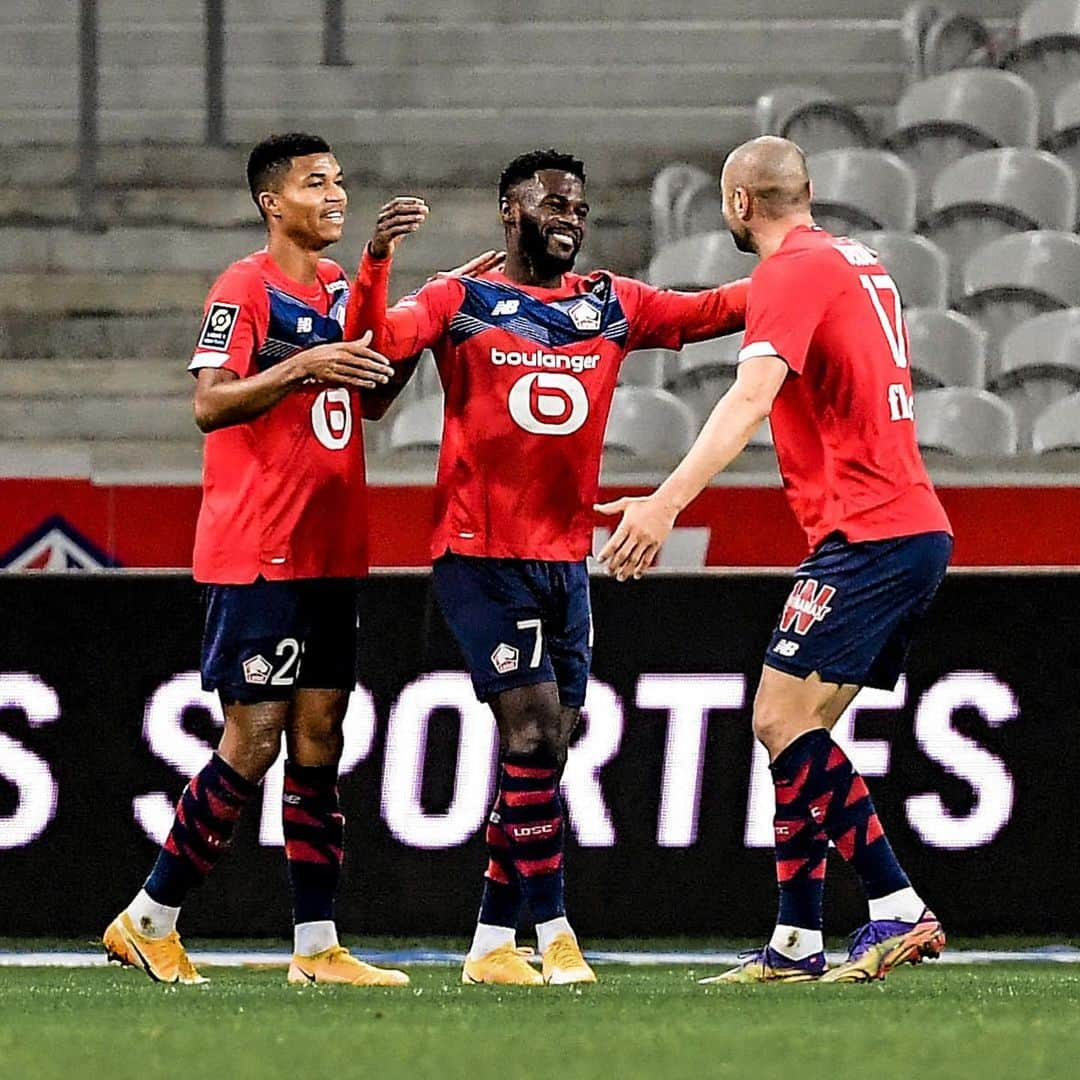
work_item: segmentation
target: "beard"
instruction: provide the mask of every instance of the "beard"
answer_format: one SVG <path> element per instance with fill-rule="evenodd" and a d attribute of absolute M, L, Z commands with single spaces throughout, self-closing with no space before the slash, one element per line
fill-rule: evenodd
<path fill-rule="evenodd" d="M 750 231 L 746 226 L 741 224 L 737 226 L 728 226 L 734 245 L 740 252 L 752 254 L 757 254 L 757 249 Z"/>
<path fill-rule="evenodd" d="M 522 217 L 520 224 L 521 247 L 527 259 L 537 272 L 545 276 L 554 276 L 568 272 L 573 269 L 579 251 L 577 247 L 567 256 L 551 252 L 548 246 L 548 239 L 541 231 L 535 221 Z"/>

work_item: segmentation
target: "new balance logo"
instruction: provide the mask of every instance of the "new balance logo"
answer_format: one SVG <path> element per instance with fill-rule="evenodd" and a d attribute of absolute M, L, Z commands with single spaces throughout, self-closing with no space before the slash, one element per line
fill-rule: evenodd
<path fill-rule="evenodd" d="M 780 640 L 771 650 L 778 655 L 789 658 L 795 655 L 800 648 L 800 644 L 785 638 Z"/>
<path fill-rule="evenodd" d="M 313 321 L 311 317 L 306 316 L 302 316 L 297 319 L 296 328 L 296 333 L 301 334 L 311 333 L 313 329 Z"/>
<path fill-rule="evenodd" d="M 785 604 L 779 623 L 779 630 L 784 633 L 790 632 L 793 628 L 796 635 L 805 636 L 814 624 L 823 620 L 832 609 L 829 604 L 836 594 L 835 587 L 825 584 L 819 586 L 815 579 L 806 579 L 796 582 Z"/>
<path fill-rule="evenodd" d="M 519 299 L 502 299 L 497 302 L 491 312 L 492 317 L 505 316 L 510 316 L 518 314 L 520 303 Z"/>

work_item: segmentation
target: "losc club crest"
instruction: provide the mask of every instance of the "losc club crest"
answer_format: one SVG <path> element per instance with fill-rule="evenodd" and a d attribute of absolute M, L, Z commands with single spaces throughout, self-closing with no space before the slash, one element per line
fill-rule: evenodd
<path fill-rule="evenodd" d="M 43 522 L 0 556 L 0 569 L 16 571 L 66 572 L 116 568 L 121 564 L 108 556 L 84 535 L 59 515 L 54 515 Z"/>
<path fill-rule="evenodd" d="M 491 660 L 496 671 L 500 674 L 506 674 L 517 670 L 519 663 L 519 649 L 507 643 L 500 643 L 492 653 Z"/>
<path fill-rule="evenodd" d="M 568 309 L 567 313 L 577 329 L 583 332 L 600 330 L 602 318 L 600 310 L 586 300 L 583 299 Z"/>

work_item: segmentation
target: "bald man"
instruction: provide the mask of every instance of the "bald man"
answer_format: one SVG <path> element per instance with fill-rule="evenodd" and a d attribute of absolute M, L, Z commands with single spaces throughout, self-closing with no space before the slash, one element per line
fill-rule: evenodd
<path fill-rule="evenodd" d="M 789 504 L 807 536 L 810 553 L 795 573 L 794 584 L 769 644 L 754 706 L 753 731 L 769 752 L 776 798 L 775 845 L 780 914 L 771 940 L 732 970 L 704 982 L 863 981 L 882 978 L 900 964 L 937 956 L 945 946 L 943 927 L 913 888 L 886 839 L 865 783 L 829 733 L 863 686 L 893 690 L 904 665 L 911 633 L 943 580 L 952 547 L 951 528 L 920 457 L 914 430 L 907 336 L 897 287 L 870 248 L 815 227 L 811 213 L 811 186 L 802 150 L 787 140 L 766 136 L 739 146 L 728 158 L 721 177 L 724 216 L 737 248 L 760 256 L 752 277 L 737 380 L 718 403 L 686 457 L 654 494 L 598 507 L 623 518 L 599 557 L 620 581 L 645 573 L 682 509 L 744 449 L 751 435 L 768 416 Z M 847 962 L 827 972 L 822 939 L 822 901 L 829 840 L 858 873 L 869 900 L 869 922 L 855 934 Z"/>

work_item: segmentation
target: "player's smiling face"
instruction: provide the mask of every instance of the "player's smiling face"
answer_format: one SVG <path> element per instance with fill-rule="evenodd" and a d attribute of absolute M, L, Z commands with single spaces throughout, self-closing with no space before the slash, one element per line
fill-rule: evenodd
<path fill-rule="evenodd" d="M 299 244 L 310 249 L 319 250 L 340 240 L 345 219 L 348 198 L 340 165 L 332 154 L 318 153 L 294 158 L 275 196 L 273 214 L 287 233 Z"/>
<path fill-rule="evenodd" d="M 529 263 L 561 273 L 572 269 L 584 239 L 589 206 L 585 200 L 582 181 L 574 175 L 556 170 L 542 170 L 507 193 L 507 205 L 504 211 L 504 220 L 511 230 L 508 242 L 517 244 Z"/>

